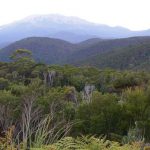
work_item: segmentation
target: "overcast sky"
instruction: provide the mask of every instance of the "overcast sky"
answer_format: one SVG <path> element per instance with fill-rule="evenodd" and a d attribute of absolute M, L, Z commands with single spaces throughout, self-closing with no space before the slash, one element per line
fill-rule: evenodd
<path fill-rule="evenodd" d="M 126 27 L 133 30 L 141 30 L 150 28 L 150 0 L 0 0 L 0 25 L 6 24 L 23 18 L 27 16 L 38 14 L 55 14 L 55 13 L 64 15 L 69 16 L 76 16 L 93 22 L 98 23 L 106 24 L 112 26 L 121 26 Z"/>

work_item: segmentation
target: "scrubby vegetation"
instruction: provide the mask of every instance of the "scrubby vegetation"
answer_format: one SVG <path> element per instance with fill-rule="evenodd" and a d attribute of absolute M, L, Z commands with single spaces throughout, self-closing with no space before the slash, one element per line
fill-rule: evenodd
<path fill-rule="evenodd" d="M 107 69 L 101 70 L 91 67 L 75 67 L 67 65 L 62 66 L 52 65 L 48 65 L 41 63 L 37 63 L 32 59 L 32 55 L 30 51 L 22 49 L 19 49 L 11 55 L 12 62 L 7 63 L 1 62 L 0 65 L 0 143 L 0 149 L 22 149 L 33 148 L 37 150 L 48 149 L 85 149 L 94 150 L 98 149 L 122 150 L 120 149 L 128 150 L 132 149 L 138 150 L 144 143 L 148 143 L 150 139 L 150 76 L 149 72 L 143 71 L 120 71 Z"/>

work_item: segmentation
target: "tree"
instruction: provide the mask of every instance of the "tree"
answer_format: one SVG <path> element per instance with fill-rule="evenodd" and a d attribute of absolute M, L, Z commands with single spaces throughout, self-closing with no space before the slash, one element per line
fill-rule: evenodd
<path fill-rule="evenodd" d="M 108 135 L 111 133 L 119 133 L 119 125 L 121 118 L 121 112 L 121 108 L 118 103 L 117 98 L 115 95 L 111 94 L 106 94 L 102 95 L 102 94 L 98 92 L 94 92 L 93 95 L 91 103 L 85 104 L 85 103 L 79 106 L 77 113 L 77 119 L 80 119 L 82 123 L 80 129 L 82 130 L 80 132 L 84 131 L 87 134 L 93 134 L 100 135 L 102 134 L 110 136 Z M 120 115 L 120 116 L 118 116 L 118 112 Z"/>
<path fill-rule="evenodd" d="M 16 124 L 18 109 L 19 111 L 18 104 L 18 98 L 16 96 L 12 95 L 10 91 L 4 91 L 6 90 L 2 91 L 0 89 L 0 127 L 1 131 L 4 131 L 8 129 L 8 127 L 12 127 L 11 126 Z"/>
<path fill-rule="evenodd" d="M 12 55 L 10 57 L 13 61 L 17 62 L 21 61 L 25 60 L 23 61 L 27 61 L 31 60 L 32 55 L 31 51 L 24 49 L 19 49 L 15 51 L 14 51 Z"/>
<path fill-rule="evenodd" d="M 12 67 L 13 73 L 14 71 L 17 72 L 18 75 L 16 76 L 20 77 L 22 78 L 20 79 L 25 81 L 25 76 L 27 80 L 27 77 L 31 74 L 31 70 L 33 66 L 35 63 L 33 59 L 32 60 L 32 55 L 31 51 L 24 49 L 19 49 L 17 50 L 12 54 L 11 59 L 13 60 Z"/>

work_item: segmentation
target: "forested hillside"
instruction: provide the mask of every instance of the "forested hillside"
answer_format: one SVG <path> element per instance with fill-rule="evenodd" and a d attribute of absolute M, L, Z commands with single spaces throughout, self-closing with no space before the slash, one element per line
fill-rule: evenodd
<path fill-rule="evenodd" d="M 97 67 L 101 69 L 104 68 L 121 69 L 149 69 L 150 45 L 150 37 L 136 37 L 120 39 L 102 39 L 96 38 L 87 40 L 83 42 L 77 44 L 73 44 L 62 40 L 49 38 L 37 37 L 31 37 L 16 42 L 9 45 L 1 50 L 0 51 L 0 60 L 6 62 L 10 61 L 9 55 L 11 55 L 15 50 L 20 48 L 27 49 L 32 51 L 33 57 L 37 62 L 42 62 L 48 64 L 70 64 L 80 66 L 92 66 Z"/>
<path fill-rule="evenodd" d="M 80 149 L 99 150 L 97 149 L 131 150 L 139 150 L 146 143 L 150 141 L 150 73 L 147 71 L 120 71 L 109 69 L 98 69 L 94 67 L 76 67 L 68 65 L 61 66 L 57 65 L 50 65 L 35 62 L 30 51 L 23 49 L 19 49 L 11 54 L 11 62 L 1 62 L 0 67 L 0 147 L 2 150 L 12 148 L 17 149 L 17 147 L 26 149 L 31 147 L 35 150 L 39 148 L 47 150 L 52 149 L 56 150 L 59 149 L 65 150 Z M 145 51 L 143 55 L 148 55 Z M 122 52 L 118 52 L 122 55 Z"/>
<path fill-rule="evenodd" d="M 108 52 L 104 54 L 100 54 L 96 56 L 91 57 L 80 62 L 80 61 L 76 64 L 80 65 L 83 64 L 85 65 L 96 66 L 100 68 L 108 68 L 121 69 L 121 70 L 125 69 L 142 70 L 140 69 L 146 70 L 150 70 L 150 44 L 139 44 L 135 46 L 131 46 L 124 48 L 122 48 Z"/>
<path fill-rule="evenodd" d="M 51 64 L 57 63 L 62 60 L 64 59 L 71 53 L 75 46 L 72 44 L 68 42 L 62 40 L 49 38 L 38 37 L 34 37 L 32 38 L 27 38 L 16 42 L 11 44 L 8 46 L 4 48 L 0 51 L 0 60 L 3 61 L 10 61 L 10 59 L 9 57 L 15 50 L 20 48 L 27 49 L 31 50 L 33 54 L 33 57 L 39 62 L 43 62 Z"/>
<path fill-rule="evenodd" d="M 115 50 L 132 46 L 134 46 L 146 44 L 150 44 L 150 37 L 130 37 L 132 38 L 115 39 L 105 40 L 101 40 L 101 41 L 96 43 L 83 48 L 78 48 L 81 50 L 77 51 L 76 51 L 72 54 L 71 55 L 66 62 L 74 64 L 79 61 L 84 61 L 82 60 L 87 59 L 89 58 L 94 64 L 95 59 L 94 61 L 93 56 L 101 55 L 101 54 Z M 106 55 L 107 57 L 107 54 Z M 105 55 L 104 56 L 105 58 Z"/>

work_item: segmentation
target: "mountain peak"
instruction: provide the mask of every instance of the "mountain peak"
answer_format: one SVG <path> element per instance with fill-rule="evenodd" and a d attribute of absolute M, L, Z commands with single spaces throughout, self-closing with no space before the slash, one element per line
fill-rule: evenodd
<path fill-rule="evenodd" d="M 67 24 L 65 23 L 70 24 L 93 24 L 94 26 L 94 23 L 87 21 L 83 19 L 77 18 L 79 17 L 69 16 L 65 16 L 58 14 L 50 14 L 48 15 L 35 15 L 29 16 L 23 19 L 22 22 L 33 22 L 31 23 L 43 22 L 47 21 L 60 24 Z"/>
<path fill-rule="evenodd" d="M 35 15 L 24 18 L 24 19 L 5 26 L 0 27 L 0 41 L 1 43 L 12 42 L 28 37 L 32 37 L 36 36 L 40 37 L 46 37 L 57 38 L 69 41 L 74 43 L 83 41 L 92 38 L 96 37 L 105 39 L 116 38 L 122 38 L 134 36 L 141 36 L 150 35 L 150 31 L 138 32 L 134 32 L 122 27 L 111 27 L 107 25 L 101 24 L 96 24 L 76 17 L 59 15 L 60 14 L 50 14 L 48 15 Z"/>

